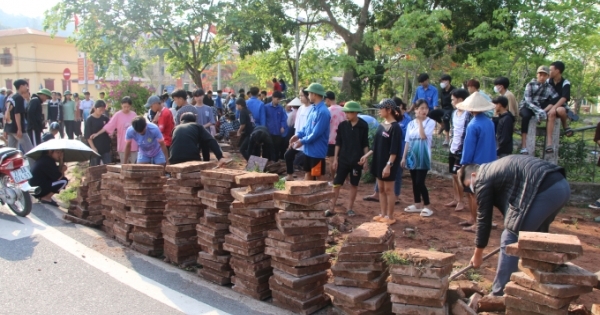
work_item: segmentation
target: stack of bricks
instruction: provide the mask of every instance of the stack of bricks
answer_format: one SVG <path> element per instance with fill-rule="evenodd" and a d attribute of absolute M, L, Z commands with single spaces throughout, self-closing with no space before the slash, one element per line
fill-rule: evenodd
<path fill-rule="evenodd" d="M 230 148 L 231 152 L 238 151 L 241 145 L 240 141 L 241 137 L 237 135 L 237 131 L 230 131 L 229 137 L 230 141 Z"/>
<path fill-rule="evenodd" d="M 82 223 L 87 222 L 87 225 L 96 226 L 101 226 L 104 219 L 102 211 L 105 207 L 102 205 L 101 186 L 102 173 L 103 174 L 107 172 L 106 164 L 101 166 L 89 167 L 85 172 L 80 186 L 77 191 L 77 199 L 71 200 L 67 215 L 65 215 L 65 219 Z M 84 220 L 73 220 L 73 217 Z"/>
<path fill-rule="evenodd" d="M 231 256 L 230 264 L 236 274 L 232 278 L 234 291 L 262 301 L 271 296 L 268 281 L 272 274 L 271 260 L 269 256 L 264 254 L 265 246 L 265 241 L 268 231 L 275 228 L 275 214 L 278 210 L 274 208 L 273 196 L 275 184 L 279 179 L 278 175 L 274 174 L 252 172 L 242 175 L 236 176 L 235 181 L 237 185 L 246 187 L 231 189 L 231 195 L 237 200 L 232 203 L 228 217 L 231 222 L 229 229 L 231 233 L 225 236 L 224 249 L 230 252 Z"/>
<path fill-rule="evenodd" d="M 131 209 L 126 214 L 126 218 L 125 223 L 134 226 L 131 232 L 132 248 L 143 254 L 156 257 L 163 253 L 163 241 L 161 228 L 164 217 L 165 203 L 165 195 L 163 191 L 163 187 L 166 182 L 164 174 L 164 167 L 160 165 L 138 164 L 123 164 L 121 172 L 121 179 L 126 188 L 124 189 L 125 193 L 126 205 Z"/>
<path fill-rule="evenodd" d="M 133 227 L 125 222 L 127 215 L 130 209 L 126 204 L 124 189 L 132 187 L 130 183 L 124 184 L 120 177 L 121 169 L 121 165 L 107 165 L 108 172 L 102 175 L 102 203 L 105 209 L 105 219 L 103 223 L 104 229 L 109 236 L 113 236 L 120 243 L 127 246 L 131 245 L 131 232 Z M 137 187 L 137 184 L 132 186 Z"/>
<path fill-rule="evenodd" d="M 325 240 L 328 234 L 328 227 L 324 213 L 333 194 L 327 182 L 305 181 L 294 181 L 285 183 L 285 191 L 278 191 L 274 193 L 275 207 L 281 210 L 275 216 L 277 229 L 269 231 L 266 241 L 267 246 L 264 252 L 272 258 L 273 275 L 269 281 L 274 305 L 301 314 L 311 314 L 329 304 L 329 297 L 325 295 L 323 287 L 328 281 L 327 271 L 330 267 L 329 256 L 325 251 Z"/>
<path fill-rule="evenodd" d="M 334 277 L 334 283 L 326 284 L 324 288 L 326 293 L 333 297 L 333 304 L 347 315 L 362 314 L 390 314 L 392 306 L 387 290 L 386 281 L 389 275 L 388 268 L 382 257 L 383 252 L 394 248 L 394 232 L 387 224 L 371 222 L 362 224 L 348 235 L 339 252 L 337 260 L 332 269 Z"/>
<path fill-rule="evenodd" d="M 202 251 L 198 253 L 198 263 L 204 267 L 198 270 L 198 275 L 209 281 L 221 285 L 230 284 L 233 271 L 229 263 L 231 257 L 230 253 L 223 248 L 225 237 L 229 232 L 230 221 L 228 216 L 233 198 L 231 194 L 231 189 L 238 187 L 235 183 L 235 177 L 247 173 L 244 171 L 233 170 L 227 169 L 220 169 L 202 171 L 201 179 L 204 189 L 197 194 L 202 199 L 202 203 L 206 206 L 203 217 L 197 227 L 197 239 Z"/>
<path fill-rule="evenodd" d="M 202 188 L 200 176 L 202 170 L 213 168 L 216 166 L 216 162 L 205 162 L 195 161 L 167 166 L 165 170 L 171 175 L 164 187 L 167 202 L 164 214 L 165 218 L 162 222 L 162 233 L 164 240 L 164 253 L 166 261 L 180 265 L 186 265 L 195 263 L 200 249 L 198 245 L 196 227 L 204 212 L 204 207 L 198 197 L 198 193 Z"/>
<path fill-rule="evenodd" d="M 447 294 L 449 286 L 449 276 L 451 272 L 455 258 L 454 254 L 416 249 L 409 249 L 404 251 L 395 251 L 388 255 L 394 258 L 388 261 L 390 264 L 391 281 L 387 285 L 388 293 L 391 293 L 392 308 L 392 312 L 396 314 L 413 314 L 448 315 L 448 307 L 446 303 Z"/>
<path fill-rule="evenodd" d="M 519 267 L 522 272 L 512 273 L 510 282 L 505 287 L 505 294 L 506 314 L 532 315 L 536 314 L 555 315 L 567 315 L 570 303 L 575 300 L 582 294 L 592 292 L 594 286 L 598 285 L 598 279 L 596 275 L 568 262 L 582 255 L 583 251 L 580 241 L 576 236 L 570 235 L 553 234 L 532 232 L 520 232 L 518 243 L 507 246 L 506 250 L 507 254 L 520 257 Z"/>
<path fill-rule="evenodd" d="M 120 157 L 118 151 L 118 143 L 116 130 L 111 136 L 111 149 L 112 159 L 113 163 L 119 163 L 120 161 Z"/>

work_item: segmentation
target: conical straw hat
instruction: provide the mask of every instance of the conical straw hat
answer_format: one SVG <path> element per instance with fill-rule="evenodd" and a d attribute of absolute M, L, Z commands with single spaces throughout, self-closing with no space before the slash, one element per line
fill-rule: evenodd
<path fill-rule="evenodd" d="M 458 104 L 457 107 L 459 109 L 471 112 L 484 112 L 495 109 L 495 105 L 489 101 L 478 92 L 475 92 L 466 99 L 461 103 Z"/>
<path fill-rule="evenodd" d="M 303 105 L 299 98 L 294 98 L 294 99 L 285 105 L 289 106 L 301 106 Z"/>

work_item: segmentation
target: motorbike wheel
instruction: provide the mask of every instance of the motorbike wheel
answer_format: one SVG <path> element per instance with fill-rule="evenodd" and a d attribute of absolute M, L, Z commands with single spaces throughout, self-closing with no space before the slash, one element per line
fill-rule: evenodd
<path fill-rule="evenodd" d="M 22 191 L 17 187 L 9 187 L 15 190 L 16 194 L 18 195 L 17 199 L 14 204 L 8 204 L 9 208 L 18 216 L 22 217 L 26 217 L 32 210 L 32 203 L 31 198 L 29 192 Z"/>

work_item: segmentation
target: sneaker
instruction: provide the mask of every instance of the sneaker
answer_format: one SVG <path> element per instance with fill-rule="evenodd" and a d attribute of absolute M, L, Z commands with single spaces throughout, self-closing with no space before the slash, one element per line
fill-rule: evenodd
<path fill-rule="evenodd" d="M 449 141 L 445 140 L 443 142 L 443 146 L 448 146 L 449 145 Z"/>
<path fill-rule="evenodd" d="M 347 211 L 347 215 L 350 217 L 352 217 L 356 215 L 356 213 L 352 210 L 351 209 Z"/>
<path fill-rule="evenodd" d="M 589 208 L 597 210 L 600 209 L 600 201 L 596 200 L 596 201 L 588 206 Z"/>
<path fill-rule="evenodd" d="M 326 218 L 327 217 L 330 217 L 334 215 L 334 213 L 332 211 L 328 210 L 327 209 L 324 213 Z"/>

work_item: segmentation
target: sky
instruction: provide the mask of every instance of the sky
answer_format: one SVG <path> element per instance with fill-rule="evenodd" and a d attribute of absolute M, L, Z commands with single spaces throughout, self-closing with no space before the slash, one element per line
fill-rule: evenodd
<path fill-rule="evenodd" d="M 3 1 L 2 8 L 3 11 L 12 14 L 18 15 L 22 15 L 34 18 L 39 17 L 43 17 L 45 11 L 51 8 L 61 0 L 21 0 L 19 1 Z"/>

